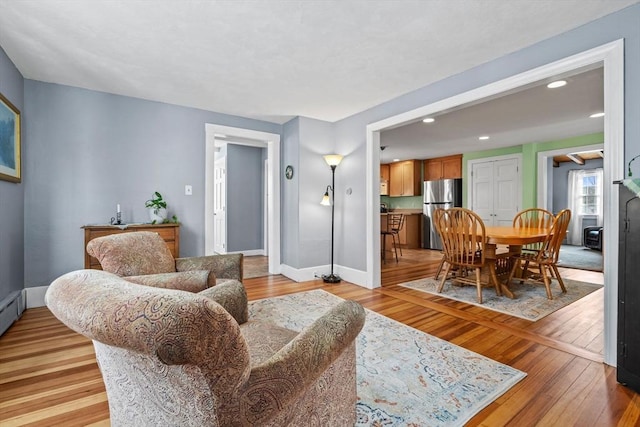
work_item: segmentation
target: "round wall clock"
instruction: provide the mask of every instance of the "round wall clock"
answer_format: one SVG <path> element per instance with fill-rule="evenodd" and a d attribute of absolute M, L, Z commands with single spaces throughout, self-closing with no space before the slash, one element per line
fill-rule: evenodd
<path fill-rule="evenodd" d="M 288 165 L 285 170 L 285 175 L 287 179 L 291 180 L 293 176 L 294 171 L 293 170 L 293 166 L 289 165 Z"/>

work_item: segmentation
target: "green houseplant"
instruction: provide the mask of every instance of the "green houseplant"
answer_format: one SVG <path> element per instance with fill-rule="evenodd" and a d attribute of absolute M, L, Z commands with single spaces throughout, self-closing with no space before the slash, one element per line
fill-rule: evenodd
<path fill-rule="evenodd" d="M 148 208 L 150 219 L 153 224 L 158 223 L 163 223 L 167 216 L 166 207 L 167 209 L 167 204 L 160 193 L 156 191 L 151 198 L 145 202 L 145 207 Z"/>

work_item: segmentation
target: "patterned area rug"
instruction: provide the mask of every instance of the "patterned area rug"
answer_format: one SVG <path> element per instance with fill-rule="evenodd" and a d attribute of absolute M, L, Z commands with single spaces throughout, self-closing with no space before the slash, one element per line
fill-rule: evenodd
<path fill-rule="evenodd" d="M 358 401 L 357 406 L 358 426 L 461 426 L 485 407 L 527 375 L 523 372 L 414 329 L 367 309 L 367 319 L 356 343 Z M 250 302 L 250 317 L 256 316 L 292 330 L 301 330 L 342 299 L 320 289 Z"/>
<path fill-rule="evenodd" d="M 400 286 L 418 290 L 459 301 L 529 320 L 536 321 L 564 307 L 601 288 L 601 285 L 565 279 L 563 281 L 567 290 L 566 294 L 562 293 L 557 282 L 553 280 L 551 286 L 553 300 L 547 300 L 545 286 L 527 283 L 521 284 L 516 281 L 511 282 L 510 288 L 516 296 L 516 300 L 501 296 L 497 296 L 493 288 L 482 288 L 482 294 L 483 304 L 477 304 L 476 286 L 462 286 L 454 285 L 448 280 L 445 285 L 441 294 L 436 291 L 439 282 L 430 277 L 400 284 Z"/>

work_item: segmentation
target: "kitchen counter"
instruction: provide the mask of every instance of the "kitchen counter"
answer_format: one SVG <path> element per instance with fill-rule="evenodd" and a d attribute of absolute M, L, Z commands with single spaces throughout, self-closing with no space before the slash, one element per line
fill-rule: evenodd
<path fill-rule="evenodd" d="M 401 213 L 405 215 L 404 225 L 401 230 L 398 236 L 399 237 L 400 245 L 404 248 L 416 249 L 421 247 L 421 238 L 422 210 L 418 209 L 393 209 L 389 212 L 385 213 L 380 213 L 381 221 L 381 231 L 386 231 L 388 226 L 387 221 L 388 214 Z M 390 236 L 387 236 L 386 249 L 393 248 L 393 243 Z"/>

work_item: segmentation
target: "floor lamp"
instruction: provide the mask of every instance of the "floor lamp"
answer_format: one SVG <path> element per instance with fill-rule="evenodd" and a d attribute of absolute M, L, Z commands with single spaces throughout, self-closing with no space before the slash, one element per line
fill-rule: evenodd
<path fill-rule="evenodd" d="M 321 202 L 322 205 L 331 206 L 331 273 L 328 275 L 322 275 L 323 281 L 327 283 L 337 283 L 342 280 L 339 276 L 334 274 L 334 220 L 335 178 L 335 169 L 342 160 L 343 156 L 334 154 L 332 155 L 325 155 L 324 158 L 327 164 L 331 167 L 332 173 L 332 184 L 328 186 Z M 331 199 L 329 196 L 329 191 L 331 191 Z"/>

